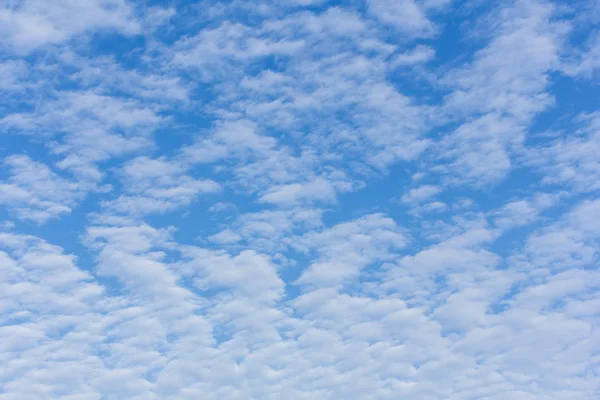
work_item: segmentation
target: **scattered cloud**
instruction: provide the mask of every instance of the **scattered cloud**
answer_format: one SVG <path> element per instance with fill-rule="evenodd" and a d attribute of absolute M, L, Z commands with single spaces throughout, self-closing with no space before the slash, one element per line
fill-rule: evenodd
<path fill-rule="evenodd" d="M 440 193 L 442 190 L 440 187 L 432 185 L 424 185 L 419 187 L 411 189 L 404 195 L 402 196 L 401 201 L 405 203 L 419 203 L 429 199 L 434 196 Z"/>
<path fill-rule="evenodd" d="M 433 24 L 427 17 L 425 7 L 414 0 L 403 0 L 398 2 L 386 0 L 370 0 L 368 3 L 369 10 L 378 20 L 395 28 L 400 32 L 416 36 L 414 37 L 428 36 L 434 33 L 435 29 Z"/>
<path fill-rule="evenodd" d="M 600 171 L 600 164 L 595 156 L 596 149 L 600 148 L 600 116 L 597 112 L 590 115 L 581 115 L 576 122 L 582 127 L 573 134 L 567 135 L 562 135 L 546 145 L 531 149 L 528 162 L 540 168 L 544 173 L 543 182 L 547 184 L 564 184 L 576 191 L 586 192 L 599 190 L 598 178 Z"/>
<path fill-rule="evenodd" d="M 48 3 L 31 0 L 21 0 L 4 5 L 0 11 L 0 17 L 4 45 L 10 46 L 10 50 L 20 53 L 26 53 L 46 45 L 60 44 L 79 35 L 99 30 L 110 30 L 129 35 L 140 33 L 140 26 L 135 16 L 133 7 L 123 0 L 95 0 L 83 3 L 79 3 L 68 0 L 61 0 Z"/>
<path fill-rule="evenodd" d="M 593 79 L 598 71 L 598 35 L 591 6 L 575 6 L 559 0 L 513 0 L 499 4 L 442 0 L 371 0 L 333 4 L 320 0 L 222 2 L 150 4 L 129 0 L 17 0 L 0 6 L 0 297 L 0 398 L 5 399 L 393 399 L 590 399 L 598 397 L 599 308 L 600 188 L 600 120 Z"/>
<path fill-rule="evenodd" d="M 73 181 L 63 178 L 43 163 L 37 162 L 24 155 L 11 155 L 4 160 L 4 165 L 10 172 L 10 177 L 5 181 L 0 181 L 0 204 L 8 206 L 18 218 L 43 223 L 53 218 L 57 218 L 62 214 L 67 214 L 71 212 L 71 207 L 85 195 L 85 188 Z"/>
<path fill-rule="evenodd" d="M 117 198 L 104 203 L 105 207 L 118 213 L 134 216 L 155 213 L 165 213 L 181 207 L 190 205 L 198 195 L 208 193 L 217 193 L 220 189 L 219 184 L 209 179 L 194 179 L 185 174 L 185 168 L 175 162 L 162 159 L 152 159 L 141 156 L 126 163 L 121 170 L 121 181 L 124 188 L 123 193 Z"/>

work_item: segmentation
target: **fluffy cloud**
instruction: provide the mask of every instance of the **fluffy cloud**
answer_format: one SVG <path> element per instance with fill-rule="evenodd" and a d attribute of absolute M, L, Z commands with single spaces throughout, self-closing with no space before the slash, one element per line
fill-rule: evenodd
<path fill-rule="evenodd" d="M 121 173 L 121 180 L 124 187 L 123 193 L 117 198 L 104 203 L 105 207 L 116 212 L 135 216 L 154 213 L 164 213 L 191 204 L 198 195 L 204 193 L 214 193 L 219 191 L 220 187 L 217 183 L 209 179 L 193 179 L 185 174 L 185 167 L 176 162 L 159 159 L 151 159 L 144 157 L 138 157 L 124 164 Z"/>
<path fill-rule="evenodd" d="M 591 7 L 548 0 L 458 3 L 446 0 L 368 0 L 335 5 L 321 0 L 175 3 L 163 8 L 128 0 L 56 1 L 25 0 L 0 6 L 0 307 L 0 399 L 398 399 L 589 399 L 597 397 L 600 293 L 599 111 L 593 79 L 598 68 L 598 36 Z"/>
<path fill-rule="evenodd" d="M 5 168 L 10 171 L 11 175 L 6 181 L 0 181 L 0 204 L 10 207 L 16 213 L 19 218 L 36 221 L 41 223 L 65 213 L 71 213 L 71 208 L 85 193 L 84 188 L 72 181 L 62 178 L 43 163 L 36 162 L 24 155 L 11 155 L 4 160 Z"/>
<path fill-rule="evenodd" d="M 97 0 L 81 3 L 68 0 L 62 0 L 49 3 L 32 0 L 25 0 L 8 3 L 0 9 L 0 21 L 2 21 L 2 32 L 5 44 L 18 53 L 25 53 L 48 44 L 58 44 L 69 40 L 78 35 L 99 30 L 112 30 L 129 35 L 139 33 L 140 26 L 136 19 L 131 5 L 122 0 Z"/>

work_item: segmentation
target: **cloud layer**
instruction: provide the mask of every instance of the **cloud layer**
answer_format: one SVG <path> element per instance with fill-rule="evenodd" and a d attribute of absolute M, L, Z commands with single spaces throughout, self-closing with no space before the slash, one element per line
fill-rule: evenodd
<path fill-rule="evenodd" d="M 600 67 L 598 5 L 539 0 L 501 2 L 433 0 L 374 0 L 340 3 L 323 0 L 141 3 L 127 0 L 61 1 L 19 0 L 0 6 L 0 366 L 0 400 L 225 399 L 452 399 L 579 400 L 600 398 L 600 199 L 600 104 L 596 79 Z"/>

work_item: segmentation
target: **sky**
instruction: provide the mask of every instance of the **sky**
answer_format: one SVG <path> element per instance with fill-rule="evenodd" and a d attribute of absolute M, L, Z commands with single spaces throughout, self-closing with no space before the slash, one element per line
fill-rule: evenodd
<path fill-rule="evenodd" d="M 600 1 L 489 0 L 240 0 L 191 2 L 186 0 L 0 0 L 0 400 L 200 400 L 370 400 L 595 400 L 600 398 Z"/>

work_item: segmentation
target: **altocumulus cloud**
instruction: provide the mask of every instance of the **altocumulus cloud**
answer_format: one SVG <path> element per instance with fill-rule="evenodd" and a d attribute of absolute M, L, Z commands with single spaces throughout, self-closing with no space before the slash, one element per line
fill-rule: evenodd
<path fill-rule="evenodd" d="M 600 116 L 598 3 L 541 0 L 475 1 L 459 0 L 245 1 L 12 0 L 0 5 L 0 378 L 0 400 L 240 399 L 589 400 L 600 398 L 600 156 Z"/>

